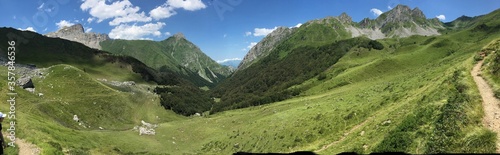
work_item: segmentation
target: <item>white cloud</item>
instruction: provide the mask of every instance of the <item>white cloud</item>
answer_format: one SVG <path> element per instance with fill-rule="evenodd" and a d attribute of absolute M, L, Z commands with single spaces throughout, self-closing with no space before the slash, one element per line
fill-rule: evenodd
<path fill-rule="evenodd" d="M 118 25 L 122 23 L 133 22 L 144 22 L 151 21 L 151 17 L 145 16 L 144 12 L 139 13 L 140 7 L 135 6 L 128 0 L 119 0 L 114 2 L 110 4 L 106 4 L 106 0 L 84 0 L 80 7 L 82 11 L 88 11 L 91 16 L 98 19 L 97 20 L 98 23 L 104 20 L 109 19 L 115 19 L 108 24 L 113 25 Z"/>
<path fill-rule="evenodd" d="M 117 39 L 126 39 L 130 40 L 137 39 L 150 39 L 144 37 L 152 35 L 155 36 L 159 36 L 162 34 L 159 30 L 164 26 L 165 26 L 165 23 L 161 22 L 156 22 L 158 23 L 149 23 L 141 26 L 133 25 L 122 24 L 118 26 L 111 30 L 109 34 L 110 38 Z"/>
<path fill-rule="evenodd" d="M 256 45 L 257 45 L 257 42 L 251 42 L 247 47 L 242 49 L 242 51 L 248 51 L 249 50 Z"/>
<path fill-rule="evenodd" d="M 390 6 L 388 6 L 386 7 L 390 10 L 394 9 Z"/>
<path fill-rule="evenodd" d="M 88 23 L 90 23 L 96 19 L 92 17 L 89 17 L 87 20 Z"/>
<path fill-rule="evenodd" d="M 218 63 L 222 63 L 230 61 L 240 61 L 243 59 L 239 58 L 231 58 L 229 59 L 219 60 L 215 61 Z"/>
<path fill-rule="evenodd" d="M 149 12 L 150 16 L 156 20 L 172 17 L 171 16 L 178 14 L 174 11 L 174 8 L 166 5 L 161 5 L 163 6 L 159 6 Z"/>
<path fill-rule="evenodd" d="M 47 8 L 45 5 L 45 3 L 42 3 L 41 5 L 36 8 L 40 11 L 44 11 L 49 12 L 49 13 L 53 11 L 54 7 L 50 8 Z"/>
<path fill-rule="evenodd" d="M 245 32 L 245 36 L 248 36 L 252 35 L 252 32 Z"/>
<path fill-rule="evenodd" d="M 118 25 L 122 23 L 137 22 L 148 22 L 152 20 L 151 17 L 147 17 L 144 12 L 140 12 L 142 13 L 137 13 L 127 14 L 129 15 L 114 18 L 113 20 L 109 22 L 109 25 L 114 26 Z"/>
<path fill-rule="evenodd" d="M 27 27 L 26 29 L 18 28 L 18 30 L 27 31 L 38 32 L 32 27 Z"/>
<path fill-rule="evenodd" d="M 62 20 L 61 21 L 55 24 L 60 29 L 64 27 L 68 27 L 73 25 L 76 23 L 71 23 L 70 21 Z"/>
<path fill-rule="evenodd" d="M 247 46 L 247 49 L 251 49 L 253 47 L 258 43 L 256 42 L 251 42 L 250 45 Z"/>
<path fill-rule="evenodd" d="M 374 8 L 373 8 L 369 11 L 371 12 L 376 16 L 378 17 L 379 16 L 383 13 L 381 10 Z"/>
<path fill-rule="evenodd" d="M 181 8 L 190 11 L 194 11 L 206 8 L 206 5 L 200 0 L 168 0 L 166 3 L 167 5 L 172 7 L 175 8 Z"/>
<path fill-rule="evenodd" d="M 272 28 L 274 29 L 260 28 L 255 28 L 254 31 L 253 35 L 256 36 L 265 36 L 273 31 L 277 29 L 277 27 Z"/>
<path fill-rule="evenodd" d="M 88 27 L 83 28 L 85 29 L 85 33 L 87 33 L 91 32 L 92 28 Z"/>
<path fill-rule="evenodd" d="M 445 15 L 439 15 L 435 17 L 442 21 L 446 20 L 446 19 Z"/>
<path fill-rule="evenodd" d="M 43 9 L 45 3 L 43 3 L 36 9 L 41 10 Z"/>
<path fill-rule="evenodd" d="M 297 28 L 301 26 L 302 24 L 303 23 L 298 23 L 298 24 L 293 27 L 293 28 Z"/>
<path fill-rule="evenodd" d="M 167 36 L 171 36 L 171 33 L 169 32 L 165 32 L 164 35 Z"/>
<path fill-rule="evenodd" d="M 149 12 L 150 16 L 156 20 L 167 18 L 177 14 L 178 13 L 174 10 L 177 9 L 182 8 L 182 9 L 190 11 L 194 11 L 206 8 L 206 5 L 200 0 L 166 0 L 168 1 L 164 4 L 153 9 Z"/>

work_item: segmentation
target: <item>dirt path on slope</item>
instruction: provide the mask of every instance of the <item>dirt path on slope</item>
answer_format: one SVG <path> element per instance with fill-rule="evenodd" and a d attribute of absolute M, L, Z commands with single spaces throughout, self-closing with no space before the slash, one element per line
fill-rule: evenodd
<path fill-rule="evenodd" d="M 487 83 L 480 75 L 480 69 L 483 63 L 483 60 L 482 60 L 474 66 L 473 71 L 472 69 L 471 74 L 478 88 L 483 101 L 483 108 L 485 115 L 483 119 L 483 124 L 491 130 L 497 133 L 496 153 L 500 153 L 500 101 L 496 98 L 495 97 L 492 89 Z"/>
<path fill-rule="evenodd" d="M 345 134 L 339 139 L 338 140 L 331 143 L 322 147 L 321 149 L 313 151 L 316 153 L 322 152 L 323 151 L 340 142 L 344 141 L 344 140 L 347 136 L 366 124 L 366 123 L 372 119 L 372 117 L 367 118 L 366 120 L 350 129 L 347 133 L 343 133 Z"/>
<path fill-rule="evenodd" d="M 22 139 L 17 138 L 15 142 L 19 148 L 19 155 L 39 155 L 40 153 L 40 149 L 36 146 L 33 144 L 27 142 Z"/>

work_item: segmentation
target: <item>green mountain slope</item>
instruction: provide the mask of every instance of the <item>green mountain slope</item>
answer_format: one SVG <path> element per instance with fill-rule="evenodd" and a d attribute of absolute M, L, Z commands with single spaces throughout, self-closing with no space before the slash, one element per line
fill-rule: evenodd
<path fill-rule="evenodd" d="M 481 53 L 487 55 L 485 59 L 485 63 L 483 65 L 483 72 L 485 76 L 484 76 L 492 87 L 497 98 L 500 98 L 500 53 L 497 51 L 500 51 L 500 39 L 498 39 L 493 41 L 486 46 L 481 50 Z"/>
<path fill-rule="evenodd" d="M 244 69 L 265 57 L 280 44 L 286 42 L 291 43 L 289 46 L 297 47 L 303 45 L 321 45 L 336 40 L 358 37 L 363 36 L 372 39 L 377 39 L 399 37 L 408 37 L 414 35 L 430 36 L 435 35 L 440 35 L 439 31 L 445 28 L 443 23 L 436 18 L 428 19 L 419 8 L 410 9 L 407 5 L 397 5 L 396 7 L 382 14 L 375 19 L 366 18 L 358 23 L 352 21 L 351 17 L 345 13 L 335 17 L 329 17 L 309 21 L 297 28 L 279 28 L 268 35 L 248 52 L 237 70 L 239 71 Z"/>
<path fill-rule="evenodd" d="M 385 48 L 380 50 L 356 47 L 350 49 L 332 66 L 322 71 L 324 78 L 318 78 L 321 73 L 295 86 L 297 88 L 307 88 L 299 96 L 276 103 L 222 112 L 204 117 L 173 119 L 159 124 L 155 136 L 140 136 L 128 126 L 128 130 L 98 130 L 72 129 L 50 120 L 55 119 L 29 109 L 28 104 L 19 107 L 19 120 L 29 121 L 20 126 L 20 130 L 30 132 L 29 138 L 23 131 L 19 136 L 33 142 L 48 151 L 56 151 L 60 148 L 68 150 L 98 154 L 160 154 L 164 153 L 175 154 L 191 153 L 212 154 L 228 154 L 239 151 L 258 152 L 291 152 L 299 150 L 320 151 L 319 154 L 333 154 L 345 151 L 354 151 L 360 153 L 367 153 L 375 151 L 402 151 L 414 153 L 465 152 L 493 152 L 495 147 L 494 134 L 482 127 L 481 118 L 481 100 L 469 74 L 473 64 L 472 58 L 482 47 L 500 36 L 498 32 L 482 37 L 478 36 L 466 42 L 459 37 L 483 33 L 470 31 L 434 37 L 415 36 L 407 38 L 378 40 Z M 40 97 L 20 92 L 27 104 Z M 64 65 L 53 69 L 64 70 Z M 295 52 L 290 52 L 287 56 L 292 56 Z M 86 74 L 76 69 L 76 73 Z M 63 139 L 57 137 L 71 137 Z"/>
<path fill-rule="evenodd" d="M 82 70 L 89 73 L 96 78 L 106 78 L 110 80 L 127 81 L 133 81 L 141 83 L 148 82 L 154 82 L 160 84 L 178 84 L 181 78 L 171 71 L 165 70 L 161 73 L 156 71 L 134 58 L 127 56 L 119 56 L 113 55 L 107 52 L 90 48 L 80 43 L 70 41 L 63 39 L 46 37 L 39 34 L 27 31 L 21 31 L 10 28 L 0 28 L 0 41 L 5 42 L 12 41 L 16 41 L 16 62 L 23 64 L 33 64 L 39 67 L 48 67 L 59 64 L 67 64 L 75 66 Z M 0 56 L 6 58 L 7 54 L 7 50 L 8 44 L 0 44 L 1 49 Z"/>
<path fill-rule="evenodd" d="M 115 54 L 126 55 L 134 57 L 151 67 L 159 70 L 166 69 L 172 70 L 187 76 L 195 83 L 200 83 L 199 86 L 207 85 L 212 86 L 221 81 L 231 73 L 231 69 L 228 67 L 220 65 L 202 52 L 197 46 L 190 42 L 181 34 L 177 34 L 167 39 L 160 42 L 143 40 L 109 40 L 101 42 L 100 44 L 103 50 L 108 51 Z"/>
<path fill-rule="evenodd" d="M 16 63 L 25 64 L 34 64 L 38 67 L 43 68 L 50 67 L 54 65 L 63 64 L 74 66 L 88 74 L 95 79 L 100 79 L 104 81 L 132 81 L 135 83 L 157 85 L 167 85 L 173 87 L 167 90 L 157 91 L 158 94 L 165 93 L 172 91 L 180 91 L 189 90 L 190 95 L 198 96 L 196 102 L 187 99 L 190 98 L 177 99 L 176 106 L 173 107 L 165 102 L 162 104 L 165 108 L 184 115 L 191 115 L 195 113 L 201 113 L 210 109 L 213 101 L 200 90 L 196 91 L 199 88 L 195 85 L 200 83 L 192 83 L 190 77 L 198 77 L 193 73 L 186 75 L 182 75 L 167 68 L 163 68 L 158 71 L 147 66 L 133 57 L 127 56 L 119 56 L 103 51 L 90 48 L 80 43 L 70 41 L 62 39 L 46 37 L 32 32 L 18 30 L 7 28 L 0 28 L 0 35 L 5 37 L 0 37 L 0 41 L 6 42 L 12 40 L 17 41 L 16 48 Z M 6 59 L 7 51 L 1 50 L 0 54 Z M 2 44 L 0 49 L 7 49 L 8 44 Z M 17 36 L 12 39 L 8 36 Z M 154 88 L 149 91 L 157 90 Z"/>
<path fill-rule="evenodd" d="M 355 38 L 344 40 L 322 46 L 305 46 L 294 48 L 286 53 L 286 57 L 282 57 L 284 48 L 289 48 L 288 44 L 283 44 L 279 46 L 271 54 L 252 66 L 235 74 L 230 78 L 219 85 L 214 90 L 216 97 L 221 97 L 221 102 L 216 104 L 213 109 L 213 112 L 237 108 L 242 108 L 250 106 L 255 106 L 283 100 L 298 94 L 301 90 L 290 89 L 286 89 L 292 86 L 299 84 L 317 75 L 335 63 L 352 48 L 358 47 L 371 49 L 374 48 L 381 50 L 384 46 L 376 41 L 372 41 L 366 38 Z"/>
<path fill-rule="evenodd" d="M 90 147 L 97 147 L 104 139 L 98 134 L 87 134 L 88 132 L 95 131 L 107 133 L 114 131 L 120 131 L 132 129 L 135 126 L 141 125 L 142 120 L 153 123 L 167 122 L 184 118 L 170 111 L 165 110 L 158 102 L 160 100 L 158 96 L 148 91 L 155 88 L 147 84 L 137 84 L 133 86 L 123 86 L 119 87 L 98 81 L 84 71 L 72 66 L 66 65 L 56 65 L 46 69 L 42 69 L 43 77 L 37 77 L 32 78 L 33 82 L 36 87 L 36 93 L 34 94 L 20 88 L 16 88 L 17 97 L 16 114 L 16 137 L 23 138 L 34 143 L 38 146 L 42 148 L 41 154 L 56 154 L 63 153 L 62 146 L 67 151 L 75 153 L 79 152 L 83 152 Z M 7 94 L 6 83 L 0 83 L 2 89 L 1 93 Z M 8 106 L 2 104 L 1 112 L 8 111 Z M 3 72 L 8 72 L 6 68 L 2 66 L 0 69 Z M 72 120 L 76 114 L 79 121 Z M 3 73 L 1 78 L 7 78 Z M 42 92 L 43 96 L 37 94 Z"/>
<path fill-rule="evenodd" d="M 119 80 L 121 76 L 129 77 L 136 76 L 124 66 L 120 76 L 107 75 L 99 70 L 119 70 L 120 66 L 100 59 L 85 59 L 88 53 L 73 54 L 82 44 L 75 45 L 71 42 L 29 40 L 24 44 L 19 41 L 19 52 L 34 53 L 51 62 L 20 55 L 19 62 L 32 63 L 49 68 L 42 69 L 44 77 L 36 77 L 32 80 L 45 95 L 39 96 L 20 89 L 16 91 L 18 95 L 16 136 L 31 142 L 40 147 L 43 154 L 229 154 L 240 151 L 251 152 L 292 152 L 301 150 L 312 151 L 321 154 L 336 154 L 342 152 L 368 153 L 373 152 L 406 152 L 416 154 L 427 154 L 457 152 L 464 153 L 495 153 L 496 134 L 483 126 L 483 112 L 480 95 L 469 72 L 475 64 L 474 57 L 482 50 L 491 52 L 486 59 L 493 68 L 488 66 L 484 69 L 495 74 L 497 44 L 500 37 L 500 21 L 496 17 L 500 16 L 499 10 L 478 18 L 471 27 L 438 36 L 414 36 L 403 38 L 387 38 L 374 41 L 363 37 L 353 38 L 324 38 L 306 27 L 301 30 L 312 32 L 302 34 L 321 42 L 300 43 L 296 40 L 289 39 L 280 44 L 267 56 L 231 77 L 211 91 L 223 98 L 221 102 L 213 103 L 215 109 L 228 110 L 212 114 L 206 113 L 202 116 L 182 117 L 160 107 L 162 100 L 172 99 L 167 107 L 173 108 L 185 101 L 197 101 L 199 88 L 175 90 L 180 86 L 158 86 L 162 99 L 147 91 L 154 87 L 145 82 L 132 86 L 115 86 L 111 83 L 97 81 L 95 77 Z M 157 124 L 154 135 L 139 135 L 134 126 L 141 125 L 141 120 Z M 269 101 L 274 103 L 243 108 L 246 101 Z M 9 103 L 0 101 L 0 112 L 9 111 Z M 7 83 L 0 82 L 0 93 L 7 94 Z M 293 92 L 289 97 L 273 96 L 287 91 Z M 73 120 L 75 114 L 81 118 L 83 126 Z M 51 55 L 36 54 L 38 48 Z M 92 72 L 87 71 L 100 66 L 108 66 Z M 48 45 L 52 51 L 44 50 L 41 45 Z M 6 66 L 0 66 L 0 72 L 7 72 Z M 241 84 L 232 90 L 232 82 Z M 226 102 L 234 97 L 242 101 Z M 0 79 L 7 79 L 7 74 L 0 74 Z M 7 100 L 9 96 L 1 95 L 0 99 Z M 224 98 L 224 94 L 231 94 L 231 98 Z M 245 73 L 256 78 L 245 78 Z M 253 97 L 240 97 L 257 94 Z M 4 44 L 0 49 L 7 49 Z M 72 66 L 59 63 L 68 63 Z"/>

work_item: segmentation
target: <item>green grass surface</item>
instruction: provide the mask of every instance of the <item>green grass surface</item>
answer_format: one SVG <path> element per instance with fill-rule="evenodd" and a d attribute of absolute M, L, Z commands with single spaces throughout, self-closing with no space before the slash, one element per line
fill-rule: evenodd
<path fill-rule="evenodd" d="M 361 48 L 353 48 L 333 66 L 324 71 L 326 78 L 322 80 L 314 78 L 294 87 L 305 87 L 309 89 L 298 97 L 271 104 L 229 111 L 203 117 L 183 118 L 160 107 L 157 96 L 139 91 L 134 95 L 111 88 L 98 82 L 80 69 L 65 65 L 58 65 L 47 69 L 48 74 L 45 79 L 34 79 L 37 90 L 45 94 L 42 98 L 19 89 L 18 121 L 19 127 L 18 136 L 36 144 L 43 149 L 43 154 L 53 154 L 64 151 L 100 154 L 139 154 L 143 153 L 160 154 L 204 153 L 213 154 L 227 154 L 238 151 L 261 152 L 288 152 L 300 150 L 314 151 L 340 139 L 346 133 L 351 132 L 346 138 L 320 153 L 325 154 L 353 151 L 364 153 L 375 151 L 402 151 L 414 153 L 465 152 L 494 152 L 494 134 L 482 127 L 480 121 L 483 115 L 480 98 L 468 71 L 472 68 L 474 53 L 492 40 L 487 38 L 480 42 L 463 42 L 459 45 L 454 35 L 438 37 L 425 45 L 419 45 L 430 37 L 412 37 L 405 39 L 388 39 L 380 41 L 386 45 L 397 44 L 396 48 L 387 48 L 383 50 L 369 50 Z M 154 136 L 140 136 L 130 129 L 141 120 L 160 124 Z M 91 127 L 85 129 L 72 120 L 73 113 L 79 115 L 84 122 L 88 122 Z M 8 106 L 1 106 L 0 110 L 6 111 Z M 97 130 L 98 126 L 102 126 L 106 130 Z M 1 67 L 1 72 L 6 72 L 5 67 Z M 156 120 L 154 116 L 159 116 L 161 120 Z M 382 123 L 390 119 L 391 123 Z M 359 124 L 356 130 L 351 129 Z M 6 88 L 1 93 L 6 93 Z"/>
<path fill-rule="evenodd" d="M 497 98 L 500 98 L 500 40 L 498 39 L 493 41 L 483 48 L 481 51 L 482 52 L 487 55 L 484 61 L 484 63 L 482 67 L 482 74 L 483 74 L 485 78 L 491 86 Z"/>
<path fill-rule="evenodd" d="M 496 134 L 483 127 L 481 121 L 483 114 L 480 95 L 470 74 L 476 53 L 493 40 L 500 38 L 500 32 L 494 19 L 498 12 L 482 17 L 484 21 L 465 31 L 451 32 L 447 35 L 432 37 L 415 36 L 407 38 L 378 40 L 386 47 L 382 50 L 369 50 L 362 48 L 352 48 L 333 65 L 324 70 L 319 74 L 289 88 L 300 88 L 306 90 L 296 97 L 275 103 L 221 112 L 216 114 L 199 117 L 183 117 L 161 108 L 158 96 L 146 92 L 152 85 L 142 84 L 133 88 L 115 88 L 97 81 L 90 73 L 68 65 L 56 65 L 46 69 L 46 78 L 33 78 L 37 91 L 46 94 L 41 97 L 18 88 L 18 94 L 16 110 L 17 118 L 17 136 L 35 144 L 42 149 L 42 154 L 183 154 L 230 154 L 238 151 L 257 152 L 291 152 L 299 150 L 315 151 L 330 145 L 320 154 L 333 154 L 349 151 L 361 153 L 397 151 L 419 154 L 451 152 L 456 153 L 491 153 L 495 151 Z M 140 120 L 159 124 L 155 135 L 141 136 L 131 128 L 140 124 Z M 88 125 L 85 129 L 71 119 L 75 113 Z M 0 95 L 8 92 L 5 80 L 0 81 Z M 0 101 L 0 111 L 4 112 L 8 111 L 8 104 Z M 2 65 L 0 72 L 7 73 L 6 68 Z M 6 74 L 0 74 L 0 79 L 7 79 Z M 7 100 L 7 95 L 1 95 L 0 99 Z M 16 151 L 14 147 L 7 151 Z M 105 130 L 98 130 L 99 125 Z"/>

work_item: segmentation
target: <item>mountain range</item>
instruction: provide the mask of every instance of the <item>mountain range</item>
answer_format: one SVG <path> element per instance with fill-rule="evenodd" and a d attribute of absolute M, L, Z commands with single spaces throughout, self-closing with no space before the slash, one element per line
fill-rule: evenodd
<path fill-rule="evenodd" d="M 198 47 L 186 39 L 182 33 L 176 34 L 160 42 L 145 40 L 120 40 L 110 39 L 107 34 L 85 33 L 82 24 L 76 24 L 68 27 L 64 27 L 57 31 L 46 34 L 45 36 L 49 37 L 60 38 L 78 42 L 92 48 L 104 50 L 115 54 L 131 56 L 134 57 L 143 62 L 150 67 L 160 70 L 168 69 L 180 73 L 201 87 L 204 86 L 213 86 L 227 77 L 233 71 L 229 67 L 221 65 L 216 62 L 203 53 Z"/>
<path fill-rule="evenodd" d="M 336 17 L 330 17 L 309 21 L 301 26 L 301 28 L 295 28 L 280 27 L 269 34 L 256 45 L 250 49 L 248 53 L 244 58 L 238 69 L 241 70 L 246 68 L 260 59 L 260 58 L 265 57 L 279 44 L 286 40 L 292 39 L 299 40 L 309 40 L 315 42 L 329 40 L 336 40 L 362 36 L 372 39 L 378 39 L 400 37 L 408 37 L 414 35 L 430 36 L 435 35 L 441 35 L 438 31 L 445 28 L 443 23 L 436 18 L 431 19 L 427 19 L 423 12 L 418 8 L 412 9 L 404 5 L 397 5 L 395 8 L 382 14 L 375 19 L 364 18 L 363 20 L 357 23 L 352 21 L 351 17 L 345 13 L 343 13 Z M 321 27 L 322 31 L 332 36 L 321 38 L 307 38 L 307 30 L 302 29 L 313 29 L 312 27 Z M 310 27 L 312 28 L 302 28 L 303 27 Z M 312 30 L 318 32 L 320 31 Z"/>
<path fill-rule="evenodd" d="M 405 152 L 417 154 L 431 154 L 455 152 L 476 153 L 493 153 L 500 142 L 496 128 L 492 128 L 498 121 L 496 112 L 483 107 L 484 95 L 481 91 L 491 85 L 491 91 L 486 99 L 500 98 L 500 48 L 500 9 L 478 17 L 463 16 L 445 24 L 434 18 L 429 20 L 420 9 L 399 5 L 373 19 L 366 18 L 356 23 L 345 12 L 338 16 L 311 20 L 295 28 L 280 27 L 270 33 L 249 51 L 236 69 L 222 65 L 229 62 L 216 62 L 202 52 L 199 48 L 180 33 L 160 41 L 109 39 L 105 34 L 85 33 L 81 25 L 70 26 L 46 35 L 9 28 L 0 28 L 0 42 L 16 41 L 16 70 L 12 71 L 4 65 L 0 66 L 0 72 L 15 72 L 16 76 L 31 79 L 34 89 L 27 90 L 16 86 L 16 122 L 16 137 L 32 143 L 43 154 L 227 154 L 238 152 L 274 152 L 289 153 L 303 150 L 321 154 L 338 154 L 346 151 L 364 154 L 375 152 Z M 0 44 L 0 57 L 7 58 L 9 44 Z M 8 154 L 20 154 L 18 149 L 26 145 L 5 148 Z M 0 82 L 0 93 L 11 93 L 6 82 Z M 9 111 L 9 103 L 1 101 L 0 112 Z M 477 85 L 474 80 L 479 76 L 486 80 L 483 85 Z M 0 74 L 0 78 L 8 80 L 9 74 Z M 0 100 L 9 100 L 9 95 L 1 95 Z"/>
<path fill-rule="evenodd" d="M 234 58 L 232 59 L 218 60 L 217 63 L 222 64 L 220 65 L 231 67 L 229 68 L 233 69 L 233 71 L 237 69 L 242 60 L 243 59 L 238 58 Z"/>

